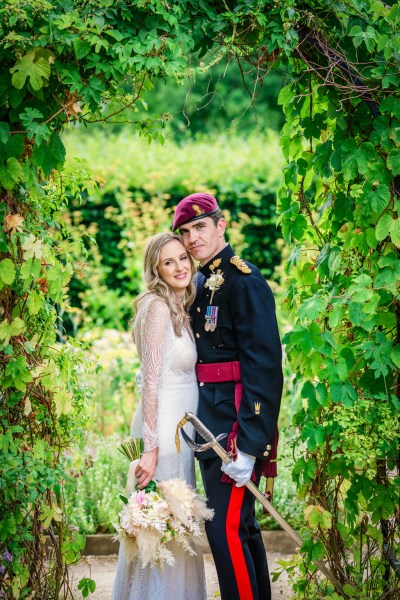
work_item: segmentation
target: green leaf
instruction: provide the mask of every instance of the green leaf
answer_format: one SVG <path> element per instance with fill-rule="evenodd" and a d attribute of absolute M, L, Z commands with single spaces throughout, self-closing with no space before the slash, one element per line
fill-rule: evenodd
<path fill-rule="evenodd" d="M 283 87 L 280 91 L 278 97 L 278 104 L 285 106 L 290 104 L 293 103 L 294 99 L 294 94 L 292 89 L 291 84 L 288 85 Z"/>
<path fill-rule="evenodd" d="M 34 63 L 35 56 L 35 52 L 30 52 L 17 61 L 15 65 L 10 71 L 13 75 L 12 80 L 12 85 L 18 89 L 22 89 L 28 77 L 33 90 L 37 91 L 45 85 L 50 76 L 51 70 L 49 61 L 44 58 L 41 58 Z"/>
<path fill-rule="evenodd" d="M 324 405 L 326 401 L 328 396 L 328 392 L 326 386 L 322 383 L 318 383 L 317 387 L 316 385 L 316 390 L 317 394 L 316 396 L 318 403 L 322 406 Z"/>
<path fill-rule="evenodd" d="M 393 173 L 396 177 L 396 175 L 400 175 L 400 150 L 399 148 L 395 148 L 390 151 L 388 155 L 387 163 L 389 168 Z"/>
<path fill-rule="evenodd" d="M 24 111 L 20 116 L 20 120 L 27 129 L 35 120 L 44 118 L 43 117 L 43 115 L 38 109 L 29 107 L 24 110 Z"/>
<path fill-rule="evenodd" d="M 47 444 L 45 440 L 41 439 L 37 439 L 34 443 L 33 448 L 33 455 L 35 459 L 39 460 L 43 460 L 45 456 L 47 447 Z"/>
<path fill-rule="evenodd" d="M 78 38 L 73 41 L 73 44 L 76 58 L 79 60 L 83 58 L 88 55 L 91 50 L 91 45 L 90 43 L 79 38 Z"/>
<path fill-rule="evenodd" d="M 343 382 L 347 379 L 348 375 L 348 371 L 346 362 L 344 358 L 340 357 L 337 362 L 337 372 L 341 381 Z"/>
<path fill-rule="evenodd" d="M 394 244 L 398 247 L 400 246 L 400 219 L 393 219 L 392 223 L 391 223 L 389 232 L 392 240 Z"/>
<path fill-rule="evenodd" d="M 10 137 L 10 127 L 9 123 L 5 122 L 0 122 L 0 142 L 4 144 L 5 144 L 9 141 Z"/>
<path fill-rule="evenodd" d="M 15 186 L 15 184 L 23 179 L 23 170 L 21 165 L 16 158 L 10 156 L 7 160 L 5 165 L 0 165 L 0 182 L 3 187 L 7 190 L 11 191 Z"/>
<path fill-rule="evenodd" d="M 71 395 L 66 389 L 62 389 L 57 391 L 53 394 L 53 400 L 55 404 L 56 411 L 59 418 L 62 414 L 67 414 L 71 411 L 72 407 L 72 400 Z"/>
<path fill-rule="evenodd" d="M 357 163 L 360 174 L 365 174 L 368 170 L 370 163 L 374 161 L 376 152 L 374 146 L 369 142 L 364 142 L 359 148 L 356 153 Z"/>
<path fill-rule="evenodd" d="M 342 391 L 343 387 L 342 383 L 338 382 L 336 382 L 331 385 L 331 396 L 333 400 L 335 403 L 339 403 L 341 401 L 342 397 Z"/>
<path fill-rule="evenodd" d="M 399 280 L 399 274 L 395 271 L 389 268 L 384 268 L 380 270 L 374 280 L 374 288 L 383 288 L 388 287 L 392 285 L 396 285 Z"/>
<path fill-rule="evenodd" d="M 329 272 L 330 276 L 333 277 L 339 270 L 341 263 L 342 258 L 341 253 L 341 251 L 339 247 L 335 247 L 333 248 L 332 248 L 329 254 L 328 264 Z"/>
<path fill-rule="evenodd" d="M 317 446 L 318 447 L 322 446 L 325 442 L 326 438 L 326 431 L 324 427 L 322 426 L 318 426 L 315 430 L 315 439 Z"/>
<path fill-rule="evenodd" d="M 372 191 L 367 194 L 367 200 L 371 205 L 374 212 L 378 213 L 383 212 L 387 206 L 390 200 L 390 192 L 389 187 L 383 184 L 379 184 L 376 189 Z"/>
<path fill-rule="evenodd" d="M 284 343 L 288 343 L 291 348 L 296 347 L 300 347 L 303 352 L 308 355 L 311 349 L 319 350 L 324 344 L 320 331 L 317 324 L 311 323 L 308 329 L 298 325 L 284 338 Z"/>
<path fill-rule="evenodd" d="M 329 266 L 330 248 L 330 244 L 325 244 L 321 249 L 321 250 L 318 256 L 317 255 L 315 266 L 326 276 L 328 276 L 329 272 Z"/>
<path fill-rule="evenodd" d="M 366 142 L 359 146 L 353 138 L 348 138 L 342 145 L 340 151 L 337 149 L 342 158 L 341 162 L 341 166 L 346 179 L 350 180 L 356 178 L 358 173 L 365 174 L 368 170 L 371 162 L 373 162 L 375 158 L 375 151 L 374 147 L 370 142 Z M 335 170 L 339 170 L 337 165 L 332 164 Z"/>
<path fill-rule="evenodd" d="M 157 489 L 157 485 L 155 481 L 153 480 L 151 480 L 147 485 L 145 488 L 145 491 L 148 492 L 155 492 Z"/>
<path fill-rule="evenodd" d="M 372 281 L 370 276 L 366 274 L 362 274 L 355 278 L 354 282 L 348 289 L 348 294 L 352 297 L 353 301 L 358 302 L 364 302 L 369 301 L 373 294 L 373 290 L 371 289 Z"/>
<path fill-rule="evenodd" d="M 61 139 L 58 134 L 53 133 L 47 144 L 43 141 L 38 145 L 35 146 L 32 153 L 32 162 L 42 169 L 44 174 L 48 176 L 54 168 L 61 168 L 65 160 L 65 148 Z"/>
<path fill-rule="evenodd" d="M 323 509 L 320 505 L 314 506 L 310 505 L 304 511 L 305 520 L 307 521 L 312 528 L 316 528 L 320 527 L 323 529 L 331 529 L 332 525 L 332 516 L 330 512 Z"/>
<path fill-rule="evenodd" d="M 301 256 L 301 249 L 302 249 L 300 244 L 296 244 L 293 250 L 292 251 L 290 256 L 285 266 L 285 272 L 290 273 L 291 269 L 298 264 L 299 261 Z"/>
<path fill-rule="evenodd" d="M 316 561 L 322 558 L 324 554 L 324 546 L 320 540 L 314 541 L 316 540 L 306 540 L 301 547 L 301 552 L 305 552 L 309 561 L 311 562 Z"/>
<path fill-rule="evenodd" d="M 34 290 L 30 292 L 28 301 L 27 305 L 29 313 L 32 315 L 34 315 L 38 313 L 43 305 L 44 301 L 43 295 L 38 292 Z"/>
<path fill-rule="evenodd" d="M 35 139 L 36 144 L 40 144 L 44 140 L 48 140 L 51 134 L 49 127 L 44 123 L 38 123 L 34 122 L 31 126 L 28 127 L 28 139 Z"/>
<path fill-rule="evenodd" d="M 51 506 L 46 505 L 42 508 L 42 512 L 39 518 L 41 522 L 42 521 L 44 529 L 48 529 L 50 525 L 52 520 L 59 522 L 62 520 L 62 509 L 52 504 Z"/>
<path fill-rule="evenodd" d="M 6 168 L 8 176 L 15 182 L 17 182 L 23 179 L 23 172 L 21 164 L 20 164 L 16 158 L 12 157 L 11 157 L 7 159 L 6 164 Z"/>
<path fill-rule="evenodd" d="M 11 259 L 6 258 L 0 262 L 0 279 L 3 283 L 7 285 L 11 285 L 15 278 L 15 268 L 14 264 Z"/>
<path fill-rule="evenodd" d="M 25 329 L 25 325 L 24 321 L 17 317 L 10 323 L 5 319 L 0 325 L 0 337 L 4 342 L 5 345 L 8 345 L 10 338 L 14 336 L 20 335 Z"/>
<path fill-rule="evenodd" d="M 301 305 L 298 312 L 298 316 L 302 319 L 306 319 L 310 321 L 314 321 L 323 314 L 326 306 L 326 299 L 320 298 L 313 296 Z"/>
<path fill-rule="evenodd" d="M 355 588 L 349 584 L 345 583 L 343 587 L 343 590 L 348 596 L 353 597 L 357 595 L 357 592 L 356 588 Z"/>
<path fill-rule="evenodd" d="M 365 234 L 365 238 L 369 247 L 373 249 L 375 249 L 376 248 L 378 244 L 378 240 L 376 238 L 375 231 L 376 230 L 371 227 L 370 227 L 366 229 Z"/>
<path fill-rule="evenodd" d="M 364 42 L 366 47 L 369 52 L 372 52 L 375 46 L 376 42 L 376 32 L 374 28 L 369 25 L 366 28 L 364 32 L 358 24 L 350 29 L 350 34 L 353 38 L 353 43 L 356 48 L 360 46 Z"/>
<path fill-rule="evenodd" d="M 315 399 L 316 395 L 316 390 L 314 386 L 310 381 L 306 381 L 303 386 L 301 392 L 301 397 L 307 399 L 311 399 L 311 400 Z"/>
<path fill-rule="evenodd" d="M 291 229 L 290 227 L 291 239 L 292 239 L 300 241 L 303 237 L 305 230 L 306 232 L 307 226 L 307 222 L 306 218 L 302 215 L 297 215 L 294 222 L 292 224 Z"/>
<path fill-rule="evenodd" d="M 400 344 L 398 344 L 393 348 L 392 349 L 390 355 L 391 359 L 399 369 L 400 367 Z"/>
<path fill-rule="evenodd" d="M 126 33 L 121 33 L 120 31 L 112 29 L 105 30 L 105 32 L 108 36 L 109 35 L 118 41 L 121 41 L 127 37 L 129 35 Z"/>
<path fill-rule="evenodd" d="M 331 395 L 334 402 L 337 403 L 341 402 L 344 406 L 349 408 L 353 406 L 354 402 L 356 402 L 358 398 L 356 391 L 350 383 L 346 383 L 334 382 L 331 386 Z"/>
<path fill-rule="evenodd" d="M 83 578 L 79 581 L 78 586 L 78 590 L 80 590 L 84 598 L 88 597 L 89 594 L 94 592 L 96 588 L 96 584 L 94 580 L 87 578 Z"/>
<path fill-rule="evenodd" d="M 32 259 L 34 260 L 29 260 L 24 262 L 21 267 L 20 274 L 22 279 L 27 280 L 25 279 L 31 278 L 35 280 L 39 278 L 41 273 L 41 264 L 39 260 Z"/>
<path fill-rule="evenodd" d="M 25 357 L 20 356 L 15 359 L 10 359 L 8 363 L 5 371 L 6 377 L 10 377 L 13 381 L 15 387 L 19 390 L 24 391 L 26 387 L 26 384 L 32 382 L 33 379 L 28 366 Z"/>
<path fill-rule="evenodd" d="M 326 143 L 320 144 L 316 147 L 316 154 L 313 162 L 315 173 L 327 178 L 331 176 L 332 171 L 330 165 L 330 161 L 332 154 L 332 143 L 329 139 Z"/>
<path fill-rule="evenodd" d="M 383 214 L 377 223 L 375 231 L 375 235 L 378 241 L 381 241 L 386 238 L 389 234 L 393 219 L 390 214 Z"/>
<path fill-rule="evenodd" d="M 342 168 L 345 176 L 347 180 L 354 179 L 357 175 L 358 172 L 357 167 L 357 162 L 356 155 L 351 152 L 345 156 L 342 160 Z"/>

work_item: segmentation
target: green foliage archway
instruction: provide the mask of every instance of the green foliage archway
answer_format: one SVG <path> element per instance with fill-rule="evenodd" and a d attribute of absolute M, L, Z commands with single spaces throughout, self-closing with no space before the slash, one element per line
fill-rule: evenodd
<path fill-rule="evenodd" d="M 355 0 L 340 3 L 281 1 L 204 2 L 180 0 L 169 5 L 160 0 L 67 2 L 27 0 L 1 2 L 0 147 L 1 220 L 0 249 L 1 323 L 1 449 L 0 578 L 3 595 L 8 598 L 54 598 L 66 595 L 67 565 L 79 556 L 82 541 L 68 526 L 68 516 L 63 513 L 63 489 L 74 473 L 67 454 L 72 439 L 81 437 L 88 393 L 79 381 L 84 357 L 78 347 L 55 344 L 56 306 L 62 303 L 73 266 L 69 258 L 73 243 L 58 216 L 66 198 L 53 183 L 61 177 L 65 153 L 59 134 L 68 123 L 123 120 L 123 107 L 135 107 L 153 77 L 185 76 L 190 56 L 215 61 L 224 55 L 252 67 L 260 80 L 276 65 L 286 66 L 288 84 L 280 93 L 287 120 L 281 142 L 287 162 L 277 207 L 284 237 L 294 248 L 287 266 L 287 302 L 295 317 L 295 328 L 285 339 L 295 374 L 300 406 L 294 419 L 307 450 L 297 456 L 294 472 L 300 494 L 307 502 L 305 539 L 294 586 L 300 598 L 341 597 L 314 572 L 313 559 L 325 559 L 349 598 L 395 598 L 399 583 L 389 565 L 395 545 L 397 487 L 399 480 L 394 471 L 398 439 L 399 298 L 398 294 L 400 230 L 397 177 L 400 173 L 399 34 L 399 6 Z M 157 139 L 162 120 L 131 123 L 142 134 Z M 51 533 L 52 561 L 45 563 L 44 532 Z M 60 189 L 78 194 L 83 182 L 67 180 Z"/>

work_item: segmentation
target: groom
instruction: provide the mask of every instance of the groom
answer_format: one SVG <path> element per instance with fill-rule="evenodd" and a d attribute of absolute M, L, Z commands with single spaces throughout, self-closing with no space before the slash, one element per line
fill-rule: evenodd
<path fill-rule="evenodd" d="M 207 193 L 195 193 L 181 200 L 175 209 L 173 229 L 178 231 L 187 250 L 200 264 L 196 282 L 197 296 L 191 310 L 191 321 L 196 340 L 198 359 L 196 370 L 199 383 L 198 417 L 214 435 L 230 433 L 224 444 L 235 458 L 227 466 L 211 450 L 198 454 L 204 484 L 209 506 L 214 509 L 214 519 L 206 523 L 206 531 L 217 570 L 222 600 L 270 600 L 271 592 L 267 561 L 260 530 L 255 517 L 255 498 L 244 485 L 251 479 L 258 485 L 263 469 L 271 469 L 270 456 L 276 440 L 276 432 L 282 388 L 281 347 L 276 319 L 274 300 L 270 289 L 256 267 L 234 255 L 232 248 L 225 240 L 226 223 L 215 198 Z"/>

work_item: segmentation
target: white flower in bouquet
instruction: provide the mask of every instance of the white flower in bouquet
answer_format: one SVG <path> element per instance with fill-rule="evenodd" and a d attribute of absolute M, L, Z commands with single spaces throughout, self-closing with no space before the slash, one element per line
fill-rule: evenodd
<path fill-rule="evenodd" d="M 204 521 L 213 518 L 213 511 L 206 506 L 205 500 L 199 497 L 196 493 L 185 481 L 178 479 L 174 479 L 167 481 L 159 482 L 151 481 L 144 490 L 133 490 L 128 499 L 121 496 L 125 504 L 119 514 L 119 523 L 115 526 L 117 533 L 116 537 L 124 547 L 125 553 L 128 561 L 138 557 L 144 567 L 150 563 L 159 566 L 176 564 L 171 543 L 175 542 L 191 555 L 196 554 L 195 545 L 201 545 L 205 543 Z M 120 449 L 130 461 L 135 460 L 140 449 L 140 445 L 136 440 L 132 440 Z"/>
<path fill-rule="evenodd" d="M 128 535 L 135 536 L 139 535 L 142 529 L 151 528 L 162 533 L 167 529 L 170 512 L 167 502 L 157 493 L 150 491 L 141 490 L 133 492 L 129 498 L 127 503 L 120 513 L 120 526 Z"/>

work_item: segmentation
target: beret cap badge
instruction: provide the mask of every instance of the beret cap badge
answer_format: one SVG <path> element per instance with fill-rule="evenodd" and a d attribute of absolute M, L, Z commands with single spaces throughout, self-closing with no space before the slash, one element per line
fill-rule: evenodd
<path fill-rule="evenodd" d="M 196 215 L 199 216 L 203 214 L 203 210 L 196 204 L 192 204 L 192 208 Z"/>

